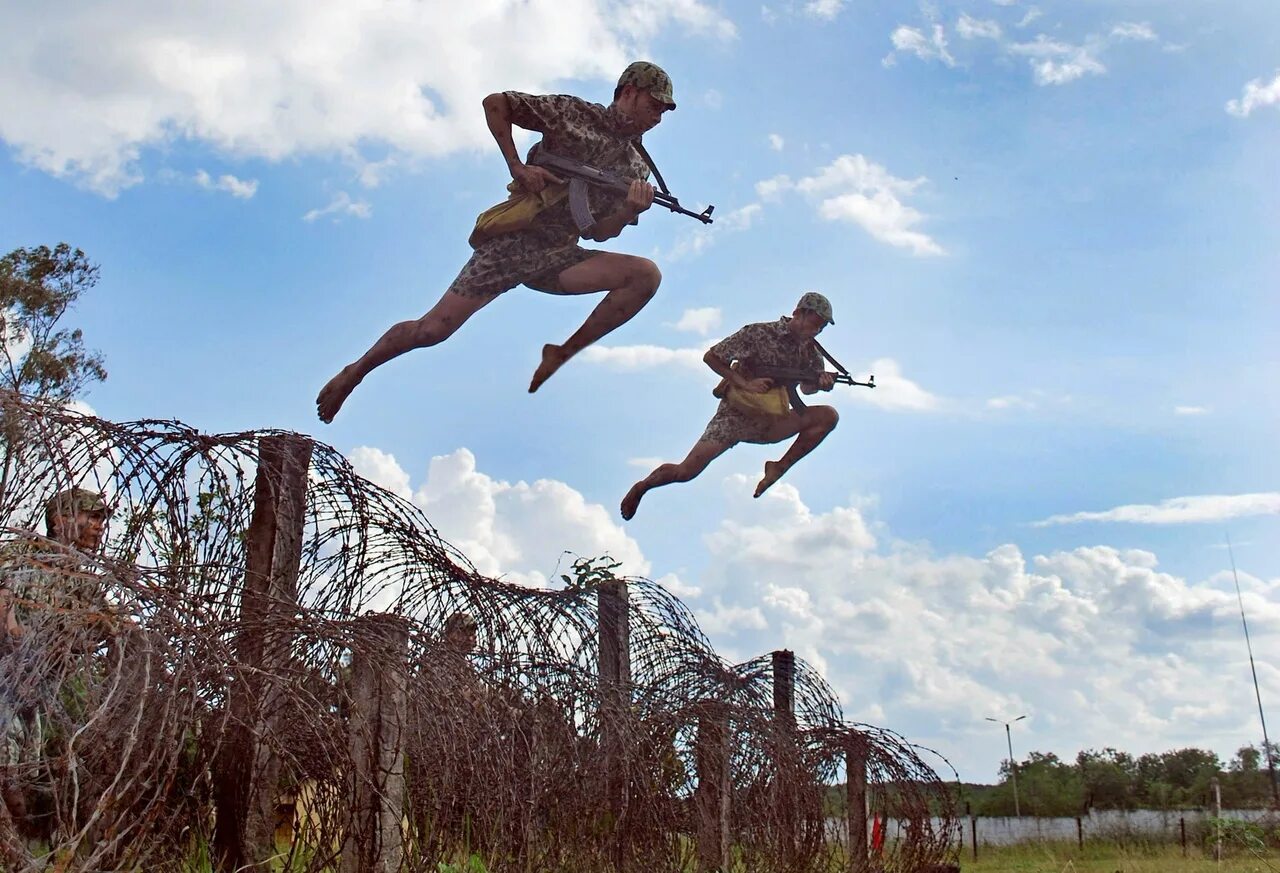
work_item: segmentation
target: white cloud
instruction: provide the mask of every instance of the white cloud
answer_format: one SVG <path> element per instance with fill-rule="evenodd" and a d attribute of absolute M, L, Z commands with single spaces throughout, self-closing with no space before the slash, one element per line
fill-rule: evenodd
<path fill-rule="evenodd" d="M 877 387 L 873 389 L 857 387 L 841 388 L 845 393 L 839 396 L 849 396 L 859 403 L 891 411 L 923 412 L 940 410 L 943 406 L 939 398 L 902 374 L 900 364 L 892 358 L 880 358 L 869 363 L 868 372 L 874 374 Z"/>
<path fill-rule="evenodd" d="M 1125 22 L 1114 26 L 1110 33 L 1113 38 L 1121 40 L 1146 41 L 1154 41 L 1158 39 L 1157 34 L 1148 23 Z"/>
<path fill-rule="evenodd" d="M 706 106 L 713 110 L 720 110 L 723 106 L 723 96 L 721 92 L 715 89 L 708 89 L 703 96 L 703 101 Z"/>
<path fill-rule="evenodd" d="M 504 88 L 538 91 L 560 89 L 571 79 L 595 83 L 583 96 L 606 95 L 624 65 L 669 27 L 723 41 L 736 37 L 736 26 L 714 6 L 699 0 L 649 0 L 625 4 L 602 0 L 526 3 L 509 0 L 444 0 L 365 4 L 334 0 L 281 0 L 266 7 L 250 0 L 159 4 L 145 0 L 120 0 L 110 5 L 81 3 L 59 14 L 57 31 L 48 29 L 49 11 L 38 2 L 7 7 L 0 44 L 0 135 L 22 162 L 111 196 L 143 179 L 144 156 L 174 140 L 197 141 L 228 157 L 275 159 L 311 154 L 346 156 L 360 163 L 360 149 L 420 158 L 493 146 L 479 104 L 485 93 Z"/>
<path fill-rule="evenodd" d="M 1033 524 L 1038 527 L 1086 522 L 1117 522 L 1147 524 L 1174 524 L 1219 522 L 1234 518 L 1280 514 L 1280 492 L 1266 492 L 1236 495 L 1208 495 L 1171 498 L 1155 505 L 1147 504 L 1124 505 L 1103 511 L 1056 515 Z"/>
<path fill-rule="evenodd" d="M 1096 56 L 1097 45 L 1086 44 L 1077 46 L 1048 38 L 1040 33 L 1033 42 L 1009 44 L 1008 49 L 1011 53 L 1028 57 L 1033 70 L 1036 83 L 1042 85 L 1060 85 L 1074 81 L 1086 75 L 1100 75 L 1106 73 L 1106 68 Z"/>
<path fill-rule="evenodd" d="M 703 360 L 705 349 L 677 349 L 654 345 L 610 346 L 603 346 L 598 343 L 587 348 L 581 353 L 580 358 L 587 363 L 604 364 L 617 369 L 632 371 L 672 365 L 699 371 L 708 370 Z"/>
<path fill-rule="evenodd" d="M 587 502 L 579 492 L 562 482 L 551 480 L 509 482 L 493 479 L 477 469 L 475 456 L 466 448 L 431 458 L 425 481 L 411 490 L 409 476 L 392 455 L 372 447 L 357 447 L 349 457 L 357 472 L 418 505 L 445 540 L 458 548 L 484 574 L 535 587 L 547 587 L 565 551 L 588 557 L 609 555 L 622 563 L 621 571 L 628 575 L 647 575 L 651 569 L 638 544 L 614 521 L 616 510 Z"/>
<path fill-rule="evenodd" d="M 1201 406 L 1183 405 L 1175 406 L 1174 411 L 1176 415 L 1185 416 L 1196 416 L 1208 414 L 1210 412 L 1209 408 Z"/>
<path fill-rule="evenodd" d="M 703 337 L 720 327 L 722 320 L 722 310 L 718 307 L 703 307 L 701 308 L 686 309 L 681 316 L 672 326 L 677 330 L 697 333 Z"/>
<path fill-rule="evenodd" d="M 731 211 L 717 221 L 727 230 L 748 230 L 752 225 L 763 213 L 763 206 L 758 203 L 753 203 Z"/>
<path fill-rule="evenodd" d="M 998 5 L 1007 7 L 1015 5 L 1019 0 L 992 0 Z"/>
<path fill-rule="evenodd" d="M 224 174 L 214 180 L 205 170 L 201 169 L 194 174 L 193 178 L 197 185 L 207 190 L 213 190 L 226 192 L 239 199 L 250 199 L 255 195 L 259 184 L 258 180 L 242 180 L 230 174 Z"/>
<path fill-rule="evenodd" d="M 1275 77 L 1270 83 L 1266 83 L 1260 78 L 1252 80 L 1245 85 L 1242 95 L 1239 99 L 1231 99 L 1225 106 L 1227 113 L 1243 118 L 1247 117 L 1258 107 L 1280 104 L 1280 70 Z"/>
<path fill-rule="evenodd" d="M 882 60 L 883 66 L 892 66 L 896 61 L 896 54 L 901 53 L 912 54 L 923 60 L 938 60 L 950 68 L 956 65 L 955 59 L 948 51 L 944 28 L 940 24 L 932 23 L 928 36 L 922 29 L 900 24 L 889 36 L 894 50 Z"/>
<path fill-rule="evenodd" d="M 882 166 L 871 161 L 861 154 L 848 154 L 840 156 L 813 176 L 804 178 L 793 184 L 788 177 L 782 176 L 757 184 L 757 191 L 764 197 L 776 196 L 791 187 L 817 201 L 819 216 L 828 221 L 846 221 L 860 226 L 874 238 L 891 245 L 910 249 L 915 255 L 940 255 L 945 253 L 939 243 L 914 227 L 926 217 L 900 199 L 913 194 L 928 181 L 922 177 L 909 181 L 895 177 Z"/>
<path fill-rule="evenodd" d="M 982 38 L 999 40 L 1002 36 L 1002 30 L 999 24 L 992 20 L 976 20 L 963 12 L 956 24 L 956 33 L 964 39 L 975 39 Z"/>
<path fill-rule="evenodd" d="M 845 4 L 845 0 L 809 0 L 804 7 L 805 14 L 825 20 L 833 20 L 840 12 Z"/>
<path fill-rule="evenodd" d="M 965 773 L 978 766 L 983 779 L 1003 751 L 1003 737 L 990 733 L 983 717 L 1004 712 L 1029 712 L 1035 748 L 1070 756 L 1082 748 L 1111 745 L 1138 753 L 1208 743 L 1233 749 L 1252 727 L 1245 715 L 1201 712 L 1203 682 L 1216 685 L 1225 676 L 1219 658 L 1240 664 L 1238 627 L 1230 628 L 1234 596 L 1161 572 L 1152 553 L 1100 546 L 1026 557 L 1015 544 L 1004 544 L 979 557 L 932 554 L 926 547 L 895 541 L 856 508 L 837 506 L 824 513 L 810 509 L 784 480 L 759 500 L 750 500 L 753 477 L 733 476 L 727 480 L 725 519 L 706 540 L 712 563 L 699 581 L 704 593 L 698 616 L 717 626 L 711 637 L 718 649 L 750 655 L 785 647 L 811 662 L 821 664 L 852 718 L 871 717 L 945 754 Z M 1263 635 L 1280 643 L 1280 582 L 1273 581 L 1246 595 Z M 1247 668 L 1224 680 L 1246 694 Z M 821 449 L 803 464 L 824 464 Z"/>
<path fill-rule="evenodd" d="M 1029 713 L 1030 747 L 1070 757 L 1079 748 L 1114 746 L 1138 754 L 1196 744 L 1229 752 L 1254 734 L 1248 712 L 1205 706 L 1202 689 L 1212 686 L 1223 699 L 1249 699 L 1248 670 L 1241 651 L 1235 595 L 1222 570 L 1200 585 L 1161 570 L 1155 554 L 1100 545 L 1030 556 L 1009 542 L 978 556 L 933 553 L 926 544 L 899 541 L 873 516 L 875 502 L 855 498 L 822 511 L 810 507 L 787 479 L 753 501 L 754 476 L 735 474 L 723 479 L 724 503 L 714 527 L 689 541 L 705 543 L 704 568 L 692 581 L 668 575 L 658 580 L 688 604 L 720 654 L 739 660 L 786 647 L 822 671 L 844 703 L 846 717 L 885 725 L 948 756 L 966 779 L 992 780 L 1005 740 L 983 717 L 1004 712 Z M 613 511 L 588 502 L 568 484 L 552 481 L 504 483 L 483 473 L 465 448 L 431 460 L 425 480 L 416 486 L 393 456 L 366 446 L 350 453 L 357 469 L 422 507 L 431 523 L 485 573 L 529 585 L 546 585 L 565 549 L 580 555 L 611 554 L 630 572 L 647 573 L 651 562 L 613 519 Z M 1270 651 L 1280 644 L 1280 581 L 1245 576 L 1243 587 L 1256 649 Z M 1264 695 L 1280 695 L 1280 673 L 1261 671 Z M 798 468 L 839 462 L 821 448 Z M 647 499 L 655 504 L 678 497 L 662 488 Z"/>
<path fill-rule="evenodd" d="M 785 145 L 785 140 L 781 135 L 774 133 L 770 133 L 768 136 L 768 141 L 771 149 L 775 151 L 782 151 Z"/>
<path fill-rule="evenodd" d="M 668 251 L 659 254 L 660 258 L 666 260 L 681 260 L 700 255 L 714 244 L 718 236 L 726 232 L 731 233 L 746 230 L 763 214 L 763 207 L 758 203 L 752 203 L 729 212 L 720 216 L 712 226 L 701 225 L 686 230 Z"/>
<path fill-rule="evenodd" d="M 794 188 L 794 184 L 788 175 L 779 175 L 767 180 L 756 183 L 755 189 L 758 196 L 767 201 L 776 200 L 781 194 Z"/>
<path fill-rule="evenodd" d="M 1017 408 L 1031 410 L 1037 407 L 1036 402 L 1017 395 L 1005 395 L 991 398 L 986 401 L 986 407 L 990 409 L 998 409 L 996 410 Z"/>
<path fill-rule="evenodd" d="M 1015 25 L 1019 28 L 1025 28 L 1038 19 L 1043 16 L 1043 12 L 1037 7 L 1031 6 L 1020 21 Z"/>
<path fill-rule="evenodd" d="M 326 207 L 312 209 L 303 215 L 303 221 L 310 223 L 326 215 L 334 215 L 336 221 L 338 217 L 350 215 L 363 219 L 369 218 L 372 214 L 372 206 L 366 201 L 355 201 L 344 191 L 339 191 Z"/>

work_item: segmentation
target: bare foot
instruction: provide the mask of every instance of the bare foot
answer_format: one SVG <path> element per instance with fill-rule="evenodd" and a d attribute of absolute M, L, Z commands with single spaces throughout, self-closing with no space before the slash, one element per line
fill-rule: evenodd
<path fill-rule="evenodd" d="M 547 344 L 543 346 L 541 363 L 535 371 L 528 389 L 529 393 L 533 393 L 568 360 L 569 356 L 562 347 L 554 344 Z"/>
<path fill-rule="evenodd" d="M 634 484 L 623 499 L 621 505 L 621 514 L 624 520 L 630 520 L 636 512 L 641 499 L 648 490 L 642 481 Z"/>
<path fill-rule="evenodd" d="M 318 417 L 325 423 L 330 423 L 336 415 L 351 392 L 360 383 L 361 378 L 356 375 L 352 367 L 356 365 L 352 364 L 345 367 L 322 388 L 316 399 Z"/>
<path fill-rule="evenodd" d="M 770 461 L 765 463 L 764 475 L 757 485 L 753 497 L 758 498 L 773 484 L 782 477 L 786 470 L 778 461 Z"/>

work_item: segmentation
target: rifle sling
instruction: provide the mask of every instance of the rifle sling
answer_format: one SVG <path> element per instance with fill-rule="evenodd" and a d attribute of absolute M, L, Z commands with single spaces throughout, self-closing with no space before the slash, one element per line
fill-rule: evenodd
<path fill-rule="evenodd" d="M 637 139 L 632 141 L 632 144 L 645 162 L 653 174 L 659 188 L 663 194 L 670 196 L 670 192 L 662 176 L 655 163 L 640 141 Z"/>

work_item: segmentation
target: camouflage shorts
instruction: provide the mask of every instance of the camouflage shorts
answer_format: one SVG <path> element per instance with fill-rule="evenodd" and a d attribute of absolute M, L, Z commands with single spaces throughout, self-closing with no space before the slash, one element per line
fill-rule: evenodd
<path fill-rule="evenodd" d="M 517 232 L 497 236 L 484 242 L 476 249 L 448 290 L 462 296 L 489 301 L 520 284 L 551 294 L 567 294 L 560 284 L 559 273 L 603 252 L 572 244 L 551 246 L 537 233 Z"/>
<path fill-rule="evenodd" d="M 741 442 L 761 444 L 772 444 L 782 440 L 769 438 L 777 419 L 749 414 L 733 406 L 722 399 L 716 412 L 708 424 L 699 441 L 708 441 L 724 443 L 731 445 Z M 792 411 L 791 416 L 798 415 Z"/>

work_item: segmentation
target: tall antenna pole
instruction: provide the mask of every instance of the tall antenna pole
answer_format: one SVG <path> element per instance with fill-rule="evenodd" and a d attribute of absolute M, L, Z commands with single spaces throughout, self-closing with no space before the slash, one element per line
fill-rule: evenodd
<path fill-rule="evenodd" d="M 1267 732 L 1265 717 L 1261 700 L 1259 686 L 1243 604 L 1234 557 L 1229 535 L 1227 534 L 1226 539 L 1240 610 L 1243 628 L 1248 652 L 1259 713 L 1263 733 L 1264 745 L 1272 787 L 1274 804 L 1280 809 L 1280 786 L 1277 782 L 1277 774 L 1272 749 Z"/>

